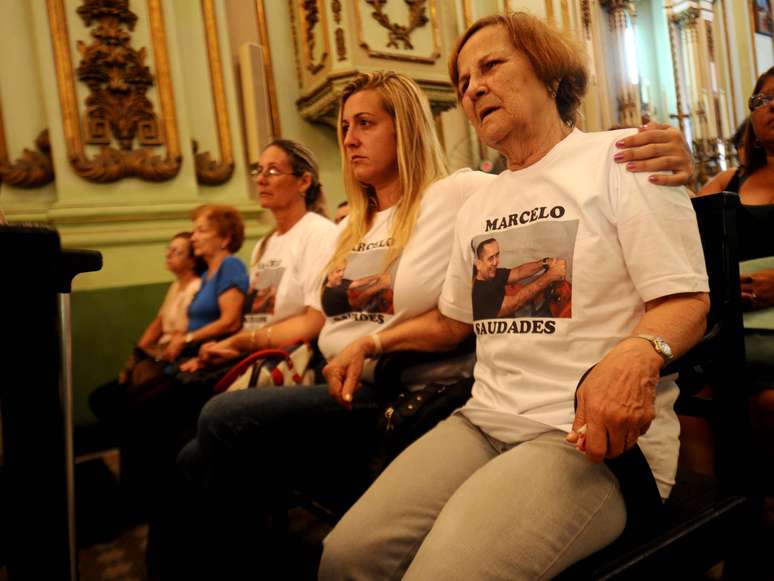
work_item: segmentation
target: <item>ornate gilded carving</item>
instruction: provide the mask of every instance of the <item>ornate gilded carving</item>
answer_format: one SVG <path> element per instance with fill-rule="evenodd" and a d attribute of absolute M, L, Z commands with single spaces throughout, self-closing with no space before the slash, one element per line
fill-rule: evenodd
<path fill-rule="evenodd" d="M 215 161 L 209 151 L 197 153 L 198 147 L 194 141 L 195 170 L 198 182 L 207 185 L 216 185 L 224 183 L 232 177 L 234 169 L 234 160 L 225 90 L 225 86 L 219 44 L 214 0 L 202 0 L 202 11 L 204 23 L 214 108 L 217 122 L 218 139 L 221 159 Z"/>
<path fill-rule="evenodd" d="M 124 29 L 133 30 L 137 19 L 136 15 L 128 9 L 128 0 L 84 0 L 84 4 L 77 9 L 86 26 L 91 27 L 96 20 L 96 26 L 92 31 L 93 42 L 87 46 L 82 40 L 76 44 L 82 59 L 76 70 L 77 78 L 89 87 L 90 93 L 85 102 L 84 122 L 87 144 L 110 145 L 115 139 L 123 150 L 130 151 L 136 139 L 141 146 L 161 144 L 158 121 L 146 93 L 154 83 L 150 70 L 145 64 L 146 48 L 136 50 L 130 46 L 131 35 Z"/>
<path fill-rule="evenodd" d="M 706 32 L 707 46 L 711 62 L 715 62 L 715 53 L 714 38 L 713 33 L 712 24 L 709 20 L 705 20 L 705 28 Z"/>
<path fill-rule="evenodd" d="M 0 181 L 12 186 L 30 189 L 40 187 L 53 181 L 54 175 L 53 166 L 50 151 L 50 143 L 47 129 L 42 131 L 35 140 L 35 145 L 38 151 L 34 151 L 27 148 L 23 149 L 21 157 L 12 163 L 9 161 L 4 141 L 4 134 L 0 118 Z"/>
<path fill-rule="evenodd" d="M 33 151 L 27 148 L 23 149 L 21 157 L 14 162 L 10 162 L 7 144 L 5 138 L 5 131 L 2 109 L 0 105 L 0 182 L 4 182 L 10 185 L 22 188 L 36 188 L 51 182 L 54 176 L 48 136 L 48 130 L 43 130 L 34 141 L 38 151 Z"/>
<path fill-rule="evenodd" d="M 338 61 L 342 61 L 347 59 L 346 50 L 345 35 L 344 30 L 339 26 L 335 31 L 335 38 Z"/>
<path fill-rule="evenodd" d="M 358 39 L 360 46 L 365 49 L 370 57 L 424 64 L 435 64 L 441 54 L 440 47 L 440 32 L 438 26 L 438 20 L 436 0 L 404 0 L 409 9 L 409 24 L 405 26 L 391 22 L 388 15 L 384 13 L 384 6 L 387 0 L 363 0 L 374 8 L 371 17 L 388 30 L 388 42 L 386 46 L 390 51 L 373 50 L 365 38 L 360 6 L 362 0 L 356 0 L 354 4 L 355 8 Z M 411 33 L 424 26 L 429 22 L 432 28 L 432 51 L 423 55 L 406 53 L 405 50 L 415 50 L 414 46 L 410 39 Z M 404 44 L 402 49 L 398 47 L 398 41 Z M 425 14 L 429 5 L 430 15 Z"/>
<path fill-rule="evenodd" d="M 410 13 L 408 25 L 403 25 L 391 22 L 389 16 L 384 13 L 384 5 L 387 0 L 366 0 L 367 4 L 371 5 L 374 9 L 372 16 L 378 23 L 388 30 L 388 39 L 387 47 L 392 48 L 399 49 L 399 42 L 403 43 L 403 49 L 413 50 L 414 47 L 410 40 L 411 33 L 417 28 L 425 26 L 429 22 L 426 12 L 426 4 L 427 0 L 403 0 L 408 5 Z"/>
<path fill-rule="evenodd" d="M 581 0 L 581 5 L 582 19 L 585 33 L 587 38 L 590 38 L 591 32 L 591 24 L 592 20 L 591 9 L 591 5 L 590 0 Z"/>
<path fill-rule="evenodd" d="M 303 83 L 302 82 L 301 65 L 300 61 L 298 37 L 296 30 L 294 4 L 294 0 L 288 0 L 288 7 L 290 19 L 290 23 L 293 45 L 296 49 L 294 52 L 298 85 L 300 89 Z"/>
<path fill-rule="evenodd" d="M 693 7 L 689 7 L 672 16 L 672 20 L 679 29 L 695 30 L 697 24 L 700 19 L 700 9 Z"/>
<path fill-rule="evenodd" d="M 306 47 L 306 52 L 308 61 L 306 65 L 307 70 L 313 75 L 317 74 L 324 67 L 324 63 L 328 55 L 324 50 L 320 57 L 319 62 L 313 63 L 314 59 L 315 37 L 314 30 L 319 20 L 319 15 L 318 0 L 303 0 L 302 5 L 304 12 L 304 16 L 306 33 L 305 37 Z"/>
<path fill-rule="evenodd" d="M 342 20 L 342 6 L 340 0 L 332 0 L 331 5 L 334 21 L 338 25 L 334 33 L 338 60 L 341 61 L 346 60 L 346 50 L 345 33 L 343 29 L 340 25 Z"/>
<path fill-rule="evenodd" d="M 63 0 L 47 0 L 47 4 L 68 157 L 76 173 L 84 179 L 104 183 L 131 176 L 150 181 L 163 181 L 171 179 L 179 172 L 181 161 L 162 12 L 159 0 L 148 0 L 148 11 L 162 117 L 156 115 L 145 93 L 154 83 L 153 75 L 145 64 L 146 49 L 136 50 L 130 46 L 131 34 L 138 17 L 128 9 L 128 0 L 85 0 L 77 11 L 87 26 L 97 23 L 92 32 L 93 42 L 88 45 L 80 41 L 77 46 L 82 59 L 75 71 L 70 56 L 70 44 Z M 78 78 L 90 88 L 90 94 L 85 101 L 84 122 L 87 143 L 101 145 L 100 152 L 90 158 L 85 150 L 74 80 L 76 73 Z M 158 156 L 151 147 L 165 144 L 167 148 L 166 157 Z M 132 149 L 135 141 L 140 145 L 140 149 Z M 110 146 L 116 140 L 120 148 Z"/>
<path fill-rule="evenodd" d="M 266 17 L 263 0 L 256 0 L 256 9 L 258 20 L 258 28 L 260 43 L 263 52 L 264 62 L 265 77 L 269 98 L 272 128 L 272 135 L 278 136 L 282 134 L 279 118 L 278 104 L 274 79 L 271 51 L 268 34 Z M 291 26 L 294 46 L 296 46 L 295 26 L 293 20 L 293 14 L 292 7 L 290 7 Z M 298 63 L 296 58 L 296 67 L 298 72 Z M 300 72 L 299 74 L 299 86 L 300 84 Z"/>
<path fill-rule="evenodd" d="M 226 182 L 232 177 L 234 169 L 234 162 L 226 163 L 222 160 L 213 160 L 210 151 L 198 152 L 199 146 L 196 140 L 192 140 L 192 144 L 195 160 L 195 166 L 197 182 L 206 185 L 218 185 Z"/>

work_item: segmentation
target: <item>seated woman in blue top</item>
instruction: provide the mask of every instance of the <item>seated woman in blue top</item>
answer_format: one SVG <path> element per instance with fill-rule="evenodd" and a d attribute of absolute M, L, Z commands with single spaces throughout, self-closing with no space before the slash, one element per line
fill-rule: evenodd
<path fill-rule="evenodd" d="M 202 342 L 232 334 L 241 328 L 243 308 L 248 287 L 248 277 L 245 265 L 232 254 L 241 248 L 244 238 L 244 225 L 238 210 L 230 206 L 206 204 L 192 211 L 193 231 L 191 239 L 195 256 L 206 262 L 207 270 L 202 274 L 200 288 L 188 307 L 188 331 L 173 333 L 160 359 L 169 362 L 164 373 L 145 384 L 137 386 L 122 386 L 123 390 L 115 394 L 114 408 L 116 412 L 112 419 L 119 431 L 121 454 L 121 482 L 130 505 L 127 512 L 135 517 L 143 517 L 152 509 L 156 491 L 172 466 L 179 448 L 190 438 L 200 409 L 212 395 L 211 384 L 188 374 L 179 374 L 179 363 L 195 355 Z"/>
<path fill-rule="evenodd" d="M 192 241 L 195 255 L 202 258 L 207 264 L 207 269 L 202 276 L 201 288 L 191 303 L 188 311 L 189 325 L 187 333 L 174 335 L 164 355 L 165 360 L 173 361 L 182 355 L 187 346 L 234 333 L 241 328 L 242 314 L 249 282 L 245 265 L 232 254 L 240 249 L 244 240 L 244 226 L 241 216 L 235 208 L 224 205 L 201 205 L 193 211 L 192 216 L 194 223 Z"/>

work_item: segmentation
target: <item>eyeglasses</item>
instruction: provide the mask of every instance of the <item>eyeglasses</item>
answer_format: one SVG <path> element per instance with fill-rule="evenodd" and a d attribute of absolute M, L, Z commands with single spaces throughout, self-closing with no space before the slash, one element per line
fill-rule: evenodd
<path fill-rule="evenodd" d="M 284 175 L 299 175 L 295 172 L 283 172 L 274 167 L 269 167 L 264 170 L 260 165 L 251 169 L 249 173 L 250 177 L 254 179 L 258 179 L 262 175 L 267 178 L 272 178 Z"/>
<path fill-rule="evenodd" d="M 755 111 L 762 108 L 766 106 L 774 100 L 774 95 L 770 95 L 763 93 L 758 93 L 758 94 L 751 96 L 748 102 L 749 109 L 752 111 Z"/>

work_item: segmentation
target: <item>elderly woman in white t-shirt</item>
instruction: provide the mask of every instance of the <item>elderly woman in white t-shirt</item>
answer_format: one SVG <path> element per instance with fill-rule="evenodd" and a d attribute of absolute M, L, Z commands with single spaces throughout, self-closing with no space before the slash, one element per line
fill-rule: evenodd
<path fill-rule="evenodd" d="M 242 336 L 236 350 L 259 349 L 315 337 L 324 356 L 330 359 L 352 342 L 422 315 L 437 304 L 452 242 L 452 226 L 459 207 L 469 195 L 494 177 L 465 169 L 448 177 L 429 104 L 417 85 L 405 76 L 391 71 L 359 75 L 344 89 L 339 111 L 338 132 L 350 213 L 339 226 L 339 237 L 320 266 L 323 271 L 315 306 L 304 314 Z M 243 535 L 245 523 L 265 523 L 284 510 L 288 490 L 314 485 L 318 492 L 326 486 L 357 491 L 368 473 L 362 461 L 373 448 L 373 424 L 384 397 L 366 380 L 356 399 L 343 400 L 324 385 L 292 389 L 283 388 L 254 390 L 223 394 L 211 400 L 201 413 L 197 436 L 177 458 L 184 478 L 202 508 L 191 523 L 191 509 L 180 510 L 178 528 L 190 530 L 210 529 L 214 534 L 193 535 L 186 543 L 206 541 L 196 554 L 213 566 L 214 573 L 223 574 L 224 566 L 243 576 L 269 568 L 274 544 Z M 677 154 L 679 168 L 685 160 L 681 138 L 672 132 L 654 131 L 636 136 L 627 146 L 665 139 L 671 143 L 657 153 Z M 181 536 L 170 533 L 170 540 L 181 542 Z"/>
<path fill-rule="evenodd" d="M 469 198 L 458 212 L 450 261 L 438 307 L 421 317 L 361 339 L 339 352 L 325 370 L 333 391 L 345 403 L 353 400 L 364 359 L 380 351 L 448 349 L 475 331 L 478 340 L 473 395 L 466 405 L 402 453 L 348 512 L 325 541 L 320 579 L 547 579 L 616 539 L 629 516 L 617 475 L 603 459 L 643 454 L 642 469 L 634 472 L 649 502 L 668 496 L 676 472 L 679 427 L 673 407 L 677 389 L 672 379 L 659 380 L 659 369 L 691 347 L 703 334 L 708 305 L 706 273 L 692 206 L 685 191 L 661 191 L 645 176 L 633 175 L 614 163 L 612 154 L 627 131 L 585 134 L 573 127 L 588 78 L 579 49 L 535 17 L 517 13 L 480 19 L 460 38 L 449 65 L 461 105 L 481 140 L 507 157 L 508 169 Z M 510 269 L 547 258 L 543 278 L 553 271 L 551 285 L 562 284 L 572 309 L 539 313 L 503 310 L 491 302 L 505 301 Z M 485 292 L 472 274 L 481 245 L 497 249 Z M 537 278 L 523 287 L 548 285 Z M 585 371 L 595 365 L 576 392 Z"/>

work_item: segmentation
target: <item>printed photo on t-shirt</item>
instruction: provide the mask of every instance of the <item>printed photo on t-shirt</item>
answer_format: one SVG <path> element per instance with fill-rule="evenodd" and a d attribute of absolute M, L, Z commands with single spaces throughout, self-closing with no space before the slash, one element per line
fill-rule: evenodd
<path fill-rule="evenodd" d="M 394 314 L 394 306 L 393 302 L 395 274 L 399 260 L 394 262 L 386 272 L 381 272 L 389 249 L 389 240 L 364 245 L 363 251 L 359 252 L 355 250 L 326 277 L 322 291 L 322 307 L 327 317 L 343 316 L 349 313 L 371 313 Z"/>
<path fill-rule="evenodd" d="M 281 260 L 272 260 L 265 262 L 261 262 L 254 271 L 251 281 L 249 299 L 249 312 L 254 315 L 269 315 L 274 314 L 277 290 L 280 284 L 286 269 L 282 267 Z"/>
<path fill-rule="evenodd" d="M 572 261 L 579 220 L 538 223 L 480 235 L 471 239 L 471 250 L 473 254 L 472 291 L 473 320 L 529 317 L 552 318 L 570 318 L 572 298 Z"/>

